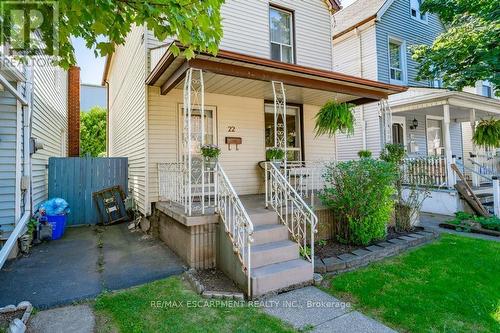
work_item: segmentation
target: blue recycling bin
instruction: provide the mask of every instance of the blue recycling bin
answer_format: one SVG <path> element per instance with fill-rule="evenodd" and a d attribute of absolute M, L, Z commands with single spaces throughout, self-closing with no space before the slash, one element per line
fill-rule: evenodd
<path fill-rule="evenodd" d="M 51 224 L 52 226 L 52 240 L 56 240 L 61 238 L 62 237 L 64 233 L 67 220 L 67 214 L 62 214 L 64 215 L 47 215 L 47 222 Z"/>

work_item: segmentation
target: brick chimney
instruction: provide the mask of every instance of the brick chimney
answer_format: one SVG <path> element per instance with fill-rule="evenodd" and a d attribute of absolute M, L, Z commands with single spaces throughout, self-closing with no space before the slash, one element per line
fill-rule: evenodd
<path fill-rule="evenodd" d="M 73 66 L 68 69 L 68 157 L 78 157 L 80 154 L 80 67 Z"/>

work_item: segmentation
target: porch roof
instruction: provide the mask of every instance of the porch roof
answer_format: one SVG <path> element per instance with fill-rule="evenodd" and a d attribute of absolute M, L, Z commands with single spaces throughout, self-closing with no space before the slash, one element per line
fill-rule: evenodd
<path fill-rule="evenodd" d="M 328 100 L 333 99 L 342 102 L 348 102 L 358 105 L 372 102 L 387 98 L 389 95 L 405 91 L 406 87 L 391 85 L 339 73 L 275 61 L 224 50 L 219 50 L 217 56 L 202 53 L 189 60 L 182 55 L 176 56 L 168 48 L 156 66 L 145 81 L 147 85 L 160 87 L 161 94 L 167 94 L 171 89 L 182 88 L 183 80 L 188 69 L 195 68 L 204 70 L 205 92 L 273 100 L 273 95 L 270 81 L 282 81 L 286 86 L 287 100 L 291 102 L 321 105 Z"/>
<path fill-rule="evenodd" d="M 427 88 L 411 88 L 405 93 L 397 95 L 395 99 L 390 101 L 390 105 L 392 113 L 414 112 L 421 112 L 427 115 L 434 115 L 438 116 L 442 115 L 442 106 L 446 104 L 450 106 L 451 118 L 457 120 L 469 121 L 470 117 L 470 112 L 473 108 L 477 117 L 495 116 L 500 117 L 500 100 L 466 92 L 450 91 L 445 89 Z"/>

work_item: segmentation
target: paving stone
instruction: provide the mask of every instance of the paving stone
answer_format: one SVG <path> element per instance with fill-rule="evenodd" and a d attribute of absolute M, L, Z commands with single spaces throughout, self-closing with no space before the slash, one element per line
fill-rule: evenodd
<path fill-rule="evenodd" d="M 381 243 L 377 243 L 377 247 L 378 246 L 385 248 L 392 247 L 393 245 L 393 244 L 386 242 L 379 242 Z"/>
<path fill-rule="evenodd" d="M 343 254 L 337 256 L 337 257 L 342 260 L 347 262 L 348 261 L 358 258 L 353 254 L 349 253 L 345 253 Z"/>
<path fill-rule="evenodd" d="M 321 259 L 317 258 L 315 258 L 314 263 L 314 272 L 319 273 L 325 273 L 327 270 L 327 268 L 325 264 Z"/>
<path fill-rule="evenodd" d="M 381 246 L 376 245 L 372 245 L 365 248 L 372 252 L 382 251 L 384 248 Z"/>
<path fill-rule="evenodd" d="M 314 328 L 312 332 L 317 333 L 329 333 L 333 332 L 338 333 L 358 333 L 362 332 L 379 333 L 397 333 L 397 332 L 378 322 L 356 311 L 354 311 L 323 323 Z"/>
<path fill-rule="evenodd" d="M 30 319 L 29 326 L 29 332 L 50 333 L 64 333 L 68 332 L 81 333 L 91 333 L 95 331 L 95 317 L 89 305 L 82 305 L 70 306 L 52 309 L 39 312 Z"/>
<path fill-rule="evenodd" d="M 265 312 L 289 323 L 298 329 L 311 325 L 315 326 L 327 321 L 338 317 L 346 313 L 351 310 L 345 303 L 314 287 L 307 287 L 295 290 L 266 299 L 267 306 L 264 308 Z"/>
<path fill-rule="evenodd" d="M 323 261 L 326 267 L 326 271 L 331 272 L 333 272 L 345 269 L 346 268 L 346 264 L 345 261 L 340 259 L 336 257 L 331 257 L 329 258 L 323 259 Z"/>
<path fill-rule="evenodd" d="M 387 242 L 394 244 L 404 244 L 405 242 L 406 241 L 398 238 L 394 238 L 394 239 L 387 240 Z"/>
<path fill-rule="evenodd" d="M 410 242 L 414 240 L 414 238 L 406 236 L 407 235 L 404 235 L 397 238 L 400 239 L 407 241 L 411 241 Z"/>
<path fill-rule="evenodd" d="M 407 236 L 412 237 L 417 239 L 421 239 L 425 237 L 424 236 L 420 234 L 414 233 L 410 234 Z"/>
<path fill-rule="evenodd" d="M 372 254 L 371 253 L 370 251 L 363 249 L 358 249 L 351 252 L 352 253 L 356 255 L 356 256 L 360 256 L 360 257 L 368 255 Z"/>

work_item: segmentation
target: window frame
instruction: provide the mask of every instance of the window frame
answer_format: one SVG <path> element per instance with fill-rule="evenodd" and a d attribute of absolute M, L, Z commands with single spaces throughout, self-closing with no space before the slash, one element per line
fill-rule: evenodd
<path fill-rule="evenodd" d="M 413 6 L 413 2 L 415 1 L 419 2 L 419 0 L 411 0 L 409 1 L 410 5 L 410 17 L 414 20 L 418 21 L 419 22 L 427 24 L 428 22 L 428 13 L 423 13 L 424 17 L 423 19 L 421 18 L 422 14 L 421 10 L 420 9 L 421 3 L 419 3 L 418 8 L 414 8 Z M 413 16 L 412 13 L 413 10 L 415 10 L 418 17 Z"/>
<path fill-rule="evenodd" d="M 269 5 L 268 21 L 269 43 L 269 56 L 271 60 L 278 61 L 286 63 L 296 64 L 296 51 L 295 44 L 296 46 L 295 33 L 295 14 L 293 10 L 279 6 L 274 4 Z M 271 11 L 273 10 L 290 15 L 290 45 L 285 44 L 272 41 L 271 36 Z M 282 51 L 283 45 L 291 48 L 291 62 L 283 61 L 283 53 Z M 280 45 L 280 60 L 273 59 L 272 54 L 272 44 Z"/>
<path fill-rule="evenodd" d="M 388 50 L 387 48 L 388 60 L 388 66 L 389 82 L 392 84 L 403 85 L 407 85 L 407 71 L 406 48 L 406 42 L 403 40 L 392 36 L 388 36 L 387 44 Z M 393 79 L 391 75 L 391 69 L 393 69 L 391 66 L 391 58 L 390 45 L 391 43 L 399 45 L 400 49 L 400 57 L 401 69 L 397 69 L 401 71 L 401 80 Z"/>
<path fill-rule="evenodd" d="M 428 126 L 429 120 L 432 120 L 441 121 L 441 137 L 442 143 L 441 141 L 442 146 L 440 147 L 443 151 L 445 150 L 444 135 L 444 125 L 445 127 L 444 121 L 444 117 L 440 116 L 426 115 L 425 124 L 425 128 L 426 148 L 426 156 L 445 156 L 443 155 L 430 155 L 429 152 L 429 145 Z"/>

